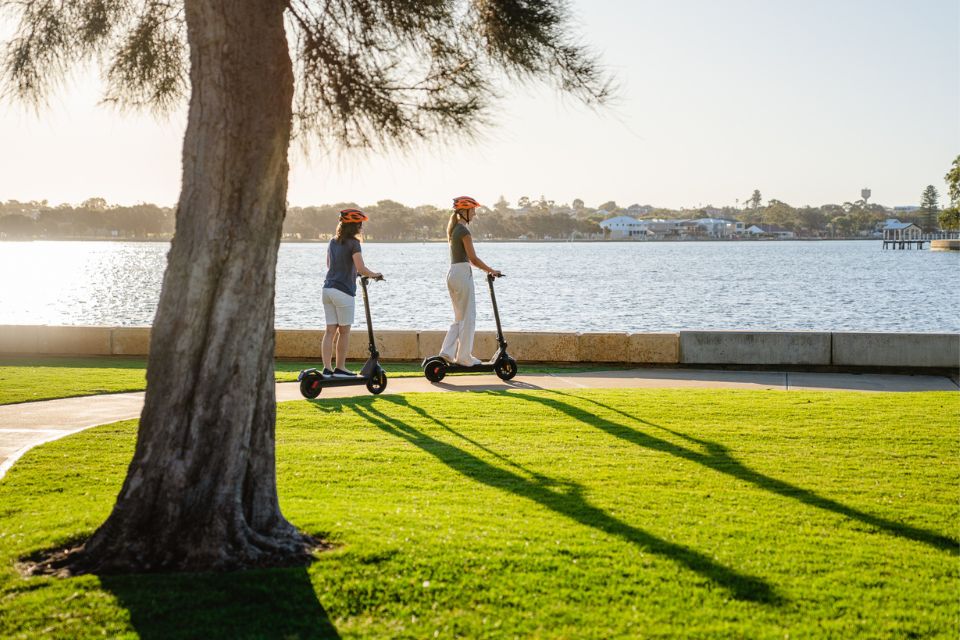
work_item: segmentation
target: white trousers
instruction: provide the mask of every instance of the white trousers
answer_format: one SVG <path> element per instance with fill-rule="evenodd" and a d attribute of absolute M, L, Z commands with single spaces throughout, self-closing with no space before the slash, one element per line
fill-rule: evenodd
<path fill-rule="evenodd" d="M 475 364 L 479 361 L 472 356 L 472 350 L 475 332 L 476 316 L 474 283 L 470 263 L 464 262 L 451 265 L 447 275 L 447 284 L 454 310 L 455 320 L 450 326 L 443 342 L 440 355 L 448 360 L 469 366 Z"/>

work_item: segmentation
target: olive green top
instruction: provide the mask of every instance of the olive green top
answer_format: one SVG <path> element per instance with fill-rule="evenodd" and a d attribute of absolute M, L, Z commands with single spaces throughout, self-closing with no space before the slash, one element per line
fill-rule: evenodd
<path fill-rule="evenodd" d="M 468 260 L 463 240 L 465 236 L 471 235 L 470 231 L 463 223 L 458 223 L 452 231 L 450 241 L 451 264 L 455 264 L 459 263 L 468 262 Z"/>

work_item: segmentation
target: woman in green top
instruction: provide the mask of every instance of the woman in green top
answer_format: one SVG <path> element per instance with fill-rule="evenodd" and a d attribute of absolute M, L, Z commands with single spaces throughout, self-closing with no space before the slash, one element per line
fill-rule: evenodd
<path fill-rule="evenodd" d="M 447 235 L 450 248 L 451 264 L 446 281 L 454 309 L 455 319 L 447 332 L 439 355 L 449 362 L 472 367 L 482 361 L 472 355 L 476 317 L 474 284 L 472 274 L 471 264 L 490 274 L 499 276 L 500 272 L 486 265 L 476 254 L 468 226 L 480 204 L 471 197 L 461 196 L 454 199 L 454 210 L 447 227 Z"/>

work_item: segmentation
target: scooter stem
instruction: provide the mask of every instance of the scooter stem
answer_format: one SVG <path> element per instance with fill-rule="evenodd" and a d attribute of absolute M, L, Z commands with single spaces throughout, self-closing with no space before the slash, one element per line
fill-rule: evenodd
<path fill-rule="evenodd" d="M 363 298 L 365 311 L 365 315 L 368 333 L 369 347 L 370 355 L 376 358 L 380 356 L 376 349 L 373 330 L 367 290 L 367 284 L 369 279 L 365 276 L 360 277 Z"/>
<path fill-rule="evenodd" d="M 491 298 L 496 325 L 499 345 L 501 350 L 506 350 L 507 345 L 504 339 L 501 324 L 493 283 L 496 278 L 491 274 L 487 274 L 487 280 Z"/>

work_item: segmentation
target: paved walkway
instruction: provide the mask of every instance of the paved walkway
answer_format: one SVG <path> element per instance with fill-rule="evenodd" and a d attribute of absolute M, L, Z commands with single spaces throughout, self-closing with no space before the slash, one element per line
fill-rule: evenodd
<path fill-rule="evenodd" d="M 602 372 L 521 375 L 507 384 L 493 375 L 450 376 L 435 385 L 420 377 L 394 378 L 389 380 L 386 393 L 433 392 L 496 390 L 576 389 L 583 388 L 706 388 L 772 390 L 842 390 L 870 392 L 958 391 L 958 386 L 947 377 L 895 375 L 695 370 L 683 369 L 636 369 Z M 0 479 L 20 456 L 33 447 L 97 425 L 139 417 L 144 397 L 144 392 L 136 392 L 43 401 L 0 406 Z M 368 395 L 365 386 L 359 385 L 324 389 L 319 399 Z M 277 383 L 277 401 L 302 400 L 297 383 Z"/>

